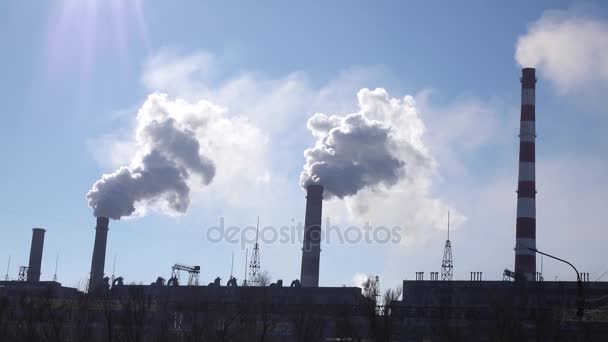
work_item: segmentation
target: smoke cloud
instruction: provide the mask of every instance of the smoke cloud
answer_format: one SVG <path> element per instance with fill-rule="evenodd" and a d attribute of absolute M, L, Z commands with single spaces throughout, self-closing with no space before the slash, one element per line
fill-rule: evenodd
<path fill-rule="evenodd" d="M 324 186 L 326 197 L 335 196 L 339 198 L 356 195 L 360 190 L 369 189 L 390 188 L 404 178 L 413 177 L 422 169 L 430 169 L 433 163 L 422 143 L 421 136 L 424 131 L 424 127 L 415 110 L 413 97 L 408 96 L 403 99 L 390 98 L 385 89 L 370 90 L 362 89 L 357 93 L 360 111 L 343 117 L 318 113 L 309 119 L 307 126 L 317 140 L 314 147 L 304 151 L 306 163 L 300 177 L 300 181 L 303 188 L 312 183 L 318 183 Z"/>
<path fill-rule="evenodd" d="M 190 204 L 190 192 L 192 184 L 199 186 L 207 185 L 214 179 L 216 168 L 214 162 L 206 156 L 202 145 L 206 144 L 202 138 L 209 125 L 221 116 L 222 109 L 204 101 L 192 105 L 181 100 L 170 101 L 166 95 L 156 93 L 149 96 L 138 112 L 136 120 L 135 139 L 136 152 L 129 166 L 124 166 L 112 173 L 103 175 L 92 187 L 87 195 L 88 205 L 94 209 L 94 215 L 107 217 L 115 220 L 132 215 L 138 209 L 144 211 L 149 207 L 155 207 L 166 213 L 173 214 L 181 214 L 186 212 Z"/>
<path fill-rule="evenodd" d="M 519 37 L 516 48 L 515 58 L 522 67 L 537 67 L 544 77 L 548 78 L 561 92 L 567 93 L 588 85 L 593 87 L 599 82 L 605 86 L 608 79 L 608 22 L 594 17 L 588 14 L 575 9 L 567 11 L 548 11 L 537 21 L 532 24 L 526 34 Z M 602 96 L 606 92 L 601 92 Z"/>

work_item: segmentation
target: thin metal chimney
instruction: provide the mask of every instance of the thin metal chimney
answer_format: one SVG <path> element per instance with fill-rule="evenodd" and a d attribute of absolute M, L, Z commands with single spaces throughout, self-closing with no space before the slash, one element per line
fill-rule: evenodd
<path fill-rule="evenodd" d="M 107 241 L 107 235 L 109 228 L 109 219 L 105 217 L 98 217 L 97 220 L 95 239 L 91 267 L 89 286 L 89 292 L 91 292 L 95 287 L 104 277 L 105 258 Z"/>
<path fill-rule="evenodd" d="M 318 287 L 319 279 L 320 249 L 322 214 L 323 187 L 317 184 L 307 185 L 305 224 L 301 270 L 301 285 L 304 287 Z"/>
<path fill-rule="evenodd" d="M 536 272 L 536 253 L 528 248 L 536 249 L 536 214 L 535 199 L 536 195 L 535 178 L 535 88 L 536 80 L 534 68 L 523 68 L 522 72 L 521 85 L 521 112 L 520 135 L 519 171 L 517 197 L 516 245 L 515 250 L 515 273 L 523 275 L 528 281 L 534 281 Z"/>
<path fill-rule="evenodd" d="M 27 281 L 38 282 L 40 281 L 41 269 L 41 264 L 43 253 L 44 239 L 45 233 L 45 229 L 39 228 L 33 228 L 30 253 L 28 270 L 27 275 Z"/>

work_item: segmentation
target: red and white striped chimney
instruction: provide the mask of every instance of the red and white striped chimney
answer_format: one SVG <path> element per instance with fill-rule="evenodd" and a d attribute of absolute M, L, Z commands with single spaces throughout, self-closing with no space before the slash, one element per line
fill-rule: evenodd
<path fill-rule="evenodd" d="M 520 139 L 519 168 L 517 199 L 516 243 L 515 254 L 515 272 L 524 276 L 527 280 L 534 281 L 536 273 L 536 253 L 527 248 L 536 248 L 536 212 L 535 199 L 536 195 L 535 178 L 535 88 L 536 80 L 534 68 L 522 68 L 521 106 Z"/>

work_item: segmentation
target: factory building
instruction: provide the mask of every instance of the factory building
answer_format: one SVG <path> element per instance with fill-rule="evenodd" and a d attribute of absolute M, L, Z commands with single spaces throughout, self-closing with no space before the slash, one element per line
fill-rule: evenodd
<path fill-rule="evenodd" d="M 483 281 L 479 280 L 463 281 L 451 281 L 415 280 L 403 282 L 403 300 L 395 303 L 392 318 L 393 340 L 398 341 L 519 341 L 572 341 L 584 336 L 584 340 L 605 340 L 608 336 L 608 282 L 583 282 L 585 315 L 580 321 L 577 314 L 579 309 L 577 282 L 513 281 Z"/>

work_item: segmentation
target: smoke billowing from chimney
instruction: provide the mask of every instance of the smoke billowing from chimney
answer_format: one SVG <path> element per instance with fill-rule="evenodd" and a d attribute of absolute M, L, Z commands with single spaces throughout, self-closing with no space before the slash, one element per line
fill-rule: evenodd
<path fill-rule="evenodd" d="M 88 204 L 94 211 L 94 216 L 115 219 L 130 216 L 138 209 L 144 210 L 150 206 L 157 208 L 166 213 L 181 214 L 186 212 L 190 203 L 190 192 L 192 184 L 207 185 L 213 180 L 216 171 L 214 162 L 205 155 L 201 143 L 201 138 L 208 124 L 217 116 L 218 108 L 206 102 L 191 105 L 178 100 L 170 101 L 165 94 L 151 94 L 138 112 L 136 130 L 136 152 L 129 166 L 124 166 L 112 173 L 103 175 L 93 186 L 87 195 Z"/>
<path fill-rule="evenodd" d="M 339 198 L 356 195 L 359 191 L 365 188 L 391 187 L 419 167 L 428 168 L 433 162 L 427 155 L 420 138 L 424 130 L 424 126 L 417 116 L 414 106 L 414 99 L 408 96 L 403 99 L 390 98 L 384 88 L 371 91 L 363 88 L 358 94 L 360 111 L 343 117 L 318 113 L 308 120 L 307 126 L 317 140 L 313 148 L 305 150 L 306 163 L 300 177 L 301 186 L 305 188 L 312 183 L 324 185 L 326 197 L 335 196 Z"/>

